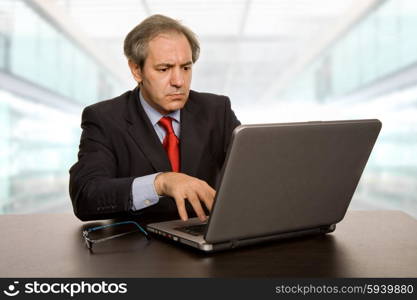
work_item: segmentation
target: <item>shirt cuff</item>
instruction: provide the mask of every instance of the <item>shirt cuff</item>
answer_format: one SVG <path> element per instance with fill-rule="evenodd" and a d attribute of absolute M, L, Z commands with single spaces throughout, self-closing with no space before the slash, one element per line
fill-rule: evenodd
<path fill-rule="evenodd" d="M 149 175 L 135 178 L 132 184 L 132 210 L 135 211 L 154 205 L 158 203 L 160 198 L 156 192 L 154 185 L 154 181 L 156 176 L 161 173 L 156 173 Z"/>

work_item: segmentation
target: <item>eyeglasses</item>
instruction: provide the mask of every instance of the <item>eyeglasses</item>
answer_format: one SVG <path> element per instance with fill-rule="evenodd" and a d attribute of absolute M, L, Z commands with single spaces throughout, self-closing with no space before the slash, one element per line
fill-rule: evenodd
<path fill-rule="evenodd" d="M 122 221 L 124 222 L 120 222 L 98 226 L 90 228 L 83 230 L 82 234 L 86 244 L 87 247 L 91 252 L 93 244 L 102 242 L 119 237 L 120 237 L 133 232 L 137 232 L 138 230 L 144 233 L 147 240 L 150 240 L 150 237 L 147 231 L 142 228 L 137 222 L 131 221 Z M 120 225 L 124 225 L 125 224 L 134 224 L 137 228 L 133 230 L 109 236 L 104 238 L 96 239 L 89 237 L 89 234 L 92 232 Z"/>

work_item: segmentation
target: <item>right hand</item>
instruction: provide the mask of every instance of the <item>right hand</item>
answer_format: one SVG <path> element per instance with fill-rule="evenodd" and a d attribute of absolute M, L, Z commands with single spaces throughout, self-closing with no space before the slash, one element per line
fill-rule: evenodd
<path fill-rule="evenodd" d="M 176 204 L 180 218 L 185 222 L 188 218 L 187 212 L 185 206 L 185 198 L 189 201 L 200 220 L 204 222 L 207 218 L 202 207 L 200 202 L 203 202 L 209 211 L 211 211 L 216 191 L 212 188 L 204 181 L 191 176 L 189 176 L 183 173 L 171 172 L 165 172 L 167 173 L 162 173 L 156 176 L 154 183 L 155 189 L 158 195 L 168 196 L 175 199 Z"/>

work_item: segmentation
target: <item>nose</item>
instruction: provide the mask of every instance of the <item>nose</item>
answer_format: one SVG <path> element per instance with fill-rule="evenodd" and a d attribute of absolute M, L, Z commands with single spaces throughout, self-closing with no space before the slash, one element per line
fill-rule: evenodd
<path fill-rule="evenodd" d="M 184 82 L 184 75 L 181 68 L 174 68 L 172 73 L 171 74 L 171 85 L 177 88 L 179 88 L 183 86 Z"/>

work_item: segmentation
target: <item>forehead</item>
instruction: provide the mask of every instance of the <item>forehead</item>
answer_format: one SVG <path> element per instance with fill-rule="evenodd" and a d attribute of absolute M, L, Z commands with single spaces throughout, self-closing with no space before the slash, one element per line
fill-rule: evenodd
<path fill-rule="evenodd" d="M 155 63 L 165 62 L 178 63 L 183 63 L 192 60 L 192 54 L 191 47 L 187 39 L 184 34 L 178 33 L 173 32 L 171 33 L 163 33 L 158 35 L 151 39 L 148 45 L 148 59 Z"/>

